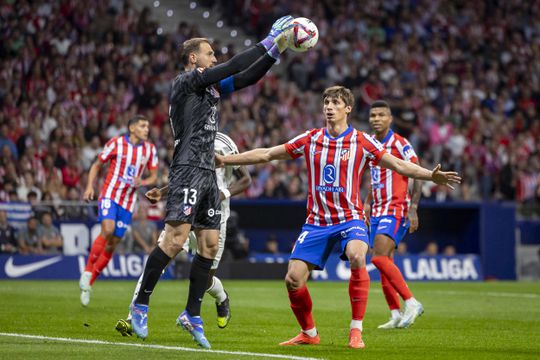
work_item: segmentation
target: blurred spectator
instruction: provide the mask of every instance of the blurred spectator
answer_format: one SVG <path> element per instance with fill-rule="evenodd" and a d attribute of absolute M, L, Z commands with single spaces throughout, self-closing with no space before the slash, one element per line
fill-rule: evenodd
<path fill-rule="evenodd" d="M 40 227 L 38 219 L 33 216 L 28 219 L 26 227 L 20 230 L 18 238 L 19 250 L 21 254 L 45 254 L 42 244 L 41 239 L 44 231 Z"/>
<path fill-rule="evenodd" d="M 448 245 L 444 247 L 442 255 L 447 256 L 455 256 L 457 252 L 455 246 L 451 245 Z"/>
<path fill-rule="evenodd" d="M 52 215 L 48 213 L 45 213 L 42 215 L 40 228 L 41 238 L 40 237 L 42 247 L 45 254 L 61 254 L 62 252 L 63 241 L 59 229 L 53 225 Z"/>
<path fill-rule="evenodd" d="M 15 228 L 10 225 L 7 221 L 7 214 L 4 210 L 0 210 L 0 253 L 13 253 L 17 251 L 17 243 L 16 232 Z"/>
<path fill-rule="evenodd" d="M 279 248 L 279 244 L 277 238 L 275 234 L 270 234 L 265 244 L 264 253 L 272 254 L 276 255 L 280 253 Z"/>
<path fill-rule="evenodd" d="M 426 246 L 426 248 L 420 254 L 420 255 L 425 256 L 434 256 L 438 255 L 438 244 L 435 242 L 429 242 Z"/>
<path fill-rule="evenodd" d="M 0 203 L 0 210 L 7 212 L 7 222 L 17 230 L 21 230 L 27 225 L 27 221 L 33 215 L 31 204 L 19 201 L 19 199 L 16 190 L 9 191 L 9 198 L 8 202 Z"/>
<path fill-rule="evenodd" d="M 309 128 L 324 126 L 319 95 L 325 86 L 340 83 L 352 88 L 357 103 L 349 118 L 356 127 L 367 129 L 367 111 L 372 100 L 384 98 L 389 101 L 394 111 L 394 127 L 412 143 L 421 159 L 431 165 L 441 162 L 443 166 L 463 172 L 464 183 L 457 191 L 425 186 L 426 197 L 440 201 L 493 199 L 518 201 L 527 205 L 525 214 L 534 215 L 540 204 L 540 56 L 540 26 L 540 13 L 531 0 L 491 1 L 464 5 L 460 2 L 436 1 L 344 1 L 335 6 L 312 0 L 302 6 L 286 0 L 264 1 L 237 0 L 233 2 L 220 2 L 223 19 L 260 39 L 269 30 L 272 20 L 288 12 L 300 13 L 316 22 L 321 38 L 315 48 L 304 54 L 284 53 L 283 62 L 289 67 L 269 74 L 259 85 L 234 93 L 222 104 L 220 124 L 239 146 L 240 151 L 283 143 Z M 87 2 L 81 7 L 44 0 L 36 4 L 23 1 L 9 1 L 0 12 L 0 31 L 0 178 L 0 201 L 8 202 L 10 190 L 18 189 L 22 200 L 31 189 L 39 195 L 48 190 L 54 200 L 67 200 L 70 193 L 66 187 L 81 193 L 81 177 L 94 156 L 108 138 L 125 132 L 126 118 L 142 111 L 152 119 L 152 141 L 161 141 L 158 150 L 163 170 L 170 161 L 173 146 L 167 119 L 167 91 L 170 82 L 179 71 L 178 44 L 190 37 L 202 35 L 195 23 L 179 23 L 175 33 L 156 35 L 158 25 L 153 21 L 150 7 L 136 8 L 129 2 L 109 1 Z M 250 166 L 253 182 L 245 197 L 306 199 L 307 179 L 297 177 L 304 172 L 304 162 L 291 161 L 287 163 Z M 235 49 L 216 40 L 216 53 L 220 61 L 234 56 Z"/>
<path fill-rule="evenodd" d="M 131 232 L 133 239 L 133 252 L 138 253 L 144 253 L 149 254 L 157 244 L 158 234 L 157 226 L 154 222 L 148 221 L 146 206 L 139 204 L 138 208 L 131 226 Z"/>
<path fill-rule="evenodd" d="M 405 242 L 401 241 L 398 245 L 396 251 L 396 255 L 405 256 L 406 256 L 410 255 L 407 248 L 407 244 Z"/>

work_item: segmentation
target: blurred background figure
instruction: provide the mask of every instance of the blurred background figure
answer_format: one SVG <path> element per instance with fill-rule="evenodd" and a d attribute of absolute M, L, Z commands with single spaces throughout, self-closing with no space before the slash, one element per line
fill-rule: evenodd
<path fill-rule="evenodd" d="M 13 253 L 17 252 L 17 248 L 18 244 L 17 243 L 16 232 L 15 228 L 10 225 L 7 220 L 7 216 L 6 211 L 0 210 L 0 254 L 5 253 Z"/>
<path fill-rule="evenodd" d="M 438 245 L 436 242 L 432 241 L 427 244 L 424 250 L 424 251 L 421 252 L 420 255 L 427 256 L 434 256 L 438 255 L 439 249 Z"/>

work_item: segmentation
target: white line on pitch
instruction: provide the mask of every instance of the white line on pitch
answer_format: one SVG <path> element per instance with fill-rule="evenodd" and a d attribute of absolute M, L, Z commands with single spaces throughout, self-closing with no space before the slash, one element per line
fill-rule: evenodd
<path fill-rule="evenodd" d="M 116 342 L 112 342 L 99 340 L 90 340 L 55 337 L 50 337 L 37 335 L 33 335 L 13 333 L 6 333 L 0 332 L 0 336 L 26 338 L 31 339 L 57 341 L 61 342 L 90 344 L 107 345 L 122 346 L 142 348 L 149 348 L 162 350 L 185 351 L 233 355 L 274 358 L 300 360 L 325 360 L 320 358 L 313 358 L 274 354 L 259 353 L 236 351 L 212 350 L 206 350 L 194 348 L 180 347 L 159 345 Z"/>

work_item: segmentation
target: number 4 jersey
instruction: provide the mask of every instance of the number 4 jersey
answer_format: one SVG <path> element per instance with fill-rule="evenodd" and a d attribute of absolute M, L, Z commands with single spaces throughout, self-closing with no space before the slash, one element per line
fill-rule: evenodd
<path fill-rule="evenodd" d="M 101 189 L 99 199 L 107 198 L 110 199 L 128 211 L 133 212 L 136 200 L 134 182 L 136 177 L 141 177 L 146 167 L 150 170 L 156 169 L 158 165 L 158 159 L 155 146 L 151 142 L 143 141 L 137 145 L 131 144 L 127 135 L 123 135 L 109 140 L 102 151 L 98 156 L 99 160 L 103 163 L 110 161 L 106 179 Z"/>
<path fill-rule="evenodd" d="M 377 217 L 391 215 L 400 218 L 404 218 L 407 214 L 410 202 L 410 197 L 408 189 L 409 178 L 391 170 L 382 168 L 374 162 L 370 161 L 372 194 L 373 200 L 371 217 Z M 386 137 L 383 139 L 382 143 L 387 152 L 403 160 L 418 163 L 418 159 L 414 150 L 408 141 L 403 137 L 390 130 Z"/>

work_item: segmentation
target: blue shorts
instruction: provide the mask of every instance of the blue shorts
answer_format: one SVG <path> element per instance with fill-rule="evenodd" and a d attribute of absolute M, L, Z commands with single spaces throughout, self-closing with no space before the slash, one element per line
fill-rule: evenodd
<path fill-rule="evenodd" d="M 341 224 L 330 226 L 318 226 L 306 224 L 302 227 L 302 231 L 297 240 L 291 254 L 290 259 L 299 259 L 311 264 L 315 265 L 315 269 L 320 270 L 324 269 L 327 260 L 335 244 L 338 240 L 343 254 L 349 241 L 354 240 L 360 240 L 368 244 L 369 240 L 366 226 L 362 220 L 352 220 Z M 342 255 L 342 259 L 347 260 Z"/>
<path fill-rule="evenodd" d="M 98 209 L 98 223 L 106 219 L 115 221 L 115 229 L 113 235 L 119 238 L 122 238 L 131 222 L 132 214 L 131 212 L 125 209 L 110 199 L 106 198 L 102 198 L 99 202 Z"/>
<path fill-rule="evenodd" d="M 401 218 L 399 219 L 390 215 L 386 216 L 376 217 L 371 217 L 370 222 L 370 247 L 373 247 L 374 245 L 375 238 L 377 234 L 382 234 L 386 235 L 394 240 L 396 248 L 407 233 L 410 226 L 410 221 L 406 218 Z"/>

